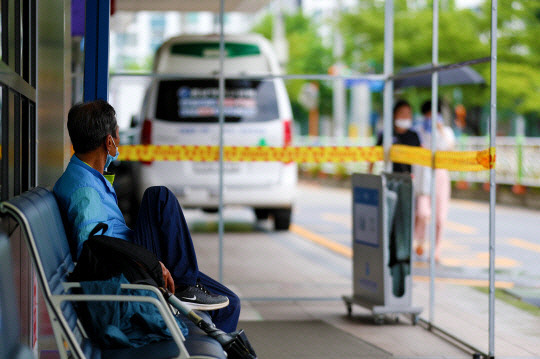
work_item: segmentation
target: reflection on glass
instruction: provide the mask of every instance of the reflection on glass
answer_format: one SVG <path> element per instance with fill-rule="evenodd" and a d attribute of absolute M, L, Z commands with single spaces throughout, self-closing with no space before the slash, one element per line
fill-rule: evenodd
<path fill-rule="evenodd" d="M 3 164 L 2 147 L 4 146 L 2 133 L 3 123 L 4 119 L 3 118 L 2 104 L 3 96 L 3 86 L 0 86 L 0 168 L 3 168 Z M 0 177 L 0 198 L 2 198 L 2 180 Z M 0 19 L 1 17 L 1 12 L 0 14 Z"/>

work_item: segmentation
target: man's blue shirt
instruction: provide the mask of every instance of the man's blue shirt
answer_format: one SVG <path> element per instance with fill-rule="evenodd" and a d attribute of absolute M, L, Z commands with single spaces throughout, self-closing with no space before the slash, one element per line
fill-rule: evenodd
<path fill-rule="evenodd" d="M 65 171 L 56 183 L 53 190 L 61 209 L 66 215 L 71 234 L 70 240 L 75 241 L 77 248 L 77 259 L 82 249 L 82 245 L 91 231 L 98 223 L 102 222 L 108 224 L 108 230 L 103 234 L 113 237 L 131 240 L 133 236 L 133 231 L 127 225 L 117 203 L 117 196 L 111 183 L 100 173 L 82 161 L 75 155 L 73 155 Z"/>

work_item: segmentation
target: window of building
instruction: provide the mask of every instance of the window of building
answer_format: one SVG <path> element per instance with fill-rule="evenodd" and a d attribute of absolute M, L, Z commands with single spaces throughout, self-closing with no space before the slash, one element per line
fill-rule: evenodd
<path fill-rule="evenodd" d="M 36 182 L 36 111 L 35 107 L 36 95 L 36 55 L 35 51 L 36 37 L 36 0 L 1 1 L 0 20 L 1 59 L 0 64 L 0 136 L 1 140 L 0 161 L 1 172 L 0 179 L 0 199 L 4 200 L 19 194 L 35 186 Z"/>

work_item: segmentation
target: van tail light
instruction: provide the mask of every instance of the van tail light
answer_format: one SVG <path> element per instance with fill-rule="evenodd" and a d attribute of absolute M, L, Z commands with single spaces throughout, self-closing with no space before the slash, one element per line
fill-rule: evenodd
<path fill-rule="evenodd" d="M 141 144 L 146 145 L 148 145 L 152 143 L 151 139 L 152 135 L 152 123 L 149 119 L 145 119 L 143 123 L 141 134 Z M 146 165 L 150 165 L 153 161 L 141 161 L 142 164 Z"/>
<path fill-rule="evenodd" d="M 283 122 L 284 130 L 284 147 L 288 147 L 292 145 L 292 135 L 291 122 L 293 122 L 289 119 L 288 119 Z"/>

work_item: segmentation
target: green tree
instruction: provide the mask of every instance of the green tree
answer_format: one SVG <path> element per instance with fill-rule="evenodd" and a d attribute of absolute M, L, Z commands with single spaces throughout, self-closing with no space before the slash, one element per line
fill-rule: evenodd
<path fill-rule="evenodd" d="M 498 107 L 502 113 L 510 113 L 509 117 L 504 116 L 498 118 L 503 121 L 513 117 L 512 113 L 524 114 L 529 120 L 538 122 L 540 85 L 540 0 L 513 0 L 499 2 L 498 29 L 498 71 L 497 75 Z M 491 1 L 486 1 L 480 10 L 457 9 L 453 0 L 441 1 L 439 33 L 439 63 L 452 63 L 489 56 L 490 52 L 490 33 Z M 345 60 L 350 67 L 361 72 L 374 72 L 381 73 L 384 56 L 384 2 L 376 0 L 360 0 L 358 10 L 342 15 L 339 24 L 346 43 Z M 396 0 L 395 8 L 394 68 L 396 73 L 405 67 L 431 63 L 432 23 L 432 1 L 428 1 L 428 7 L 409 6 L 415 1 L 407 0 Z M 484 106 L 489 102 L 489 87 L 462 86 L 463 102 L 467 107 Z M 429 96 L 429 91 L 418 89 L 409 89 L 403 94 L 416 103 Z M 490 67 L 489 63 L 474 66 L 483 76 L 489 86 L 490 75 Z M 452 98 L 455 89 L 441 86 L 440 91 L 443 97 Z"/>
<path fill-rule="evenodd" d="M 526 115 L 529 119 L 538 121 L 540 113 L 540 22 L 540 1 L 534 0 L 515 0 L 499 3 L 498 12 L 498 21 L 499 35 L 498 40 L 497 89 L 498 107 L 512 109 L 518 113 Z M 489 29 L 490 23 L 491 9 L 489 2 L 485 2 L 482 11 L 482 23 L 484 28 Z"/>
<path fill-rule="evenodd" d="M 343 14 L 339 25 L 345 40 L 345 60 L 350 67 L 357 71 L 382 73 L 384 60 L 384 3 L 372 0 L 362 2 L 360 7 L 355 12 Z M 430 8 L 415 9 L 408 7 L 406 0 L 397 0 L 395 8 L 394 43 L 394 69 L 396 73 L 406 67 L 422 65 L 431 63 L 432 57 L 432 12 Z M 450 1 L 440 10 L 439 31 L 439 63 L 450 63 L 484 57 L 489 54 L 489 45 L 478 38 L 480 23 L 478 16 L 471 10 L 455 10 L 454 3 Z M 472 104 L 478 104 L 483 102 L 485 98 L 477 98 L 475 103 L 471 98 Z M 412 89 L 408 94 L 418 92 Z M 451 93 L 451 88 L 446 90 Z"/>
<path fill-rule="evenodd" d="M 285 14 L 284 19 L 286 37 L 289 45 L 289 60 L 285 67 L 286 73 L 293 74 L 326 74 L 332 62 L 331 50 L 323 45 L 322 40 L 318 34 L 317 29 L 317 24 L 300 12 L 293 14 Z M 306 80 L 288 80 L 286 84 L 295 116 L 295 120 L 300 122 L 305 126 L 307 119 L 307 112 L 298 102 L 298 96 L 301 89 Z M 324 114 L 331 114 L 331 89 L 324 82 L 319 85 L 320 97 L 320 112 Z M 274 18 L 272 15 L 268 14 L 257 24 L 253 27 L 252 31 L 261 34 L 271 40 Z"/>

